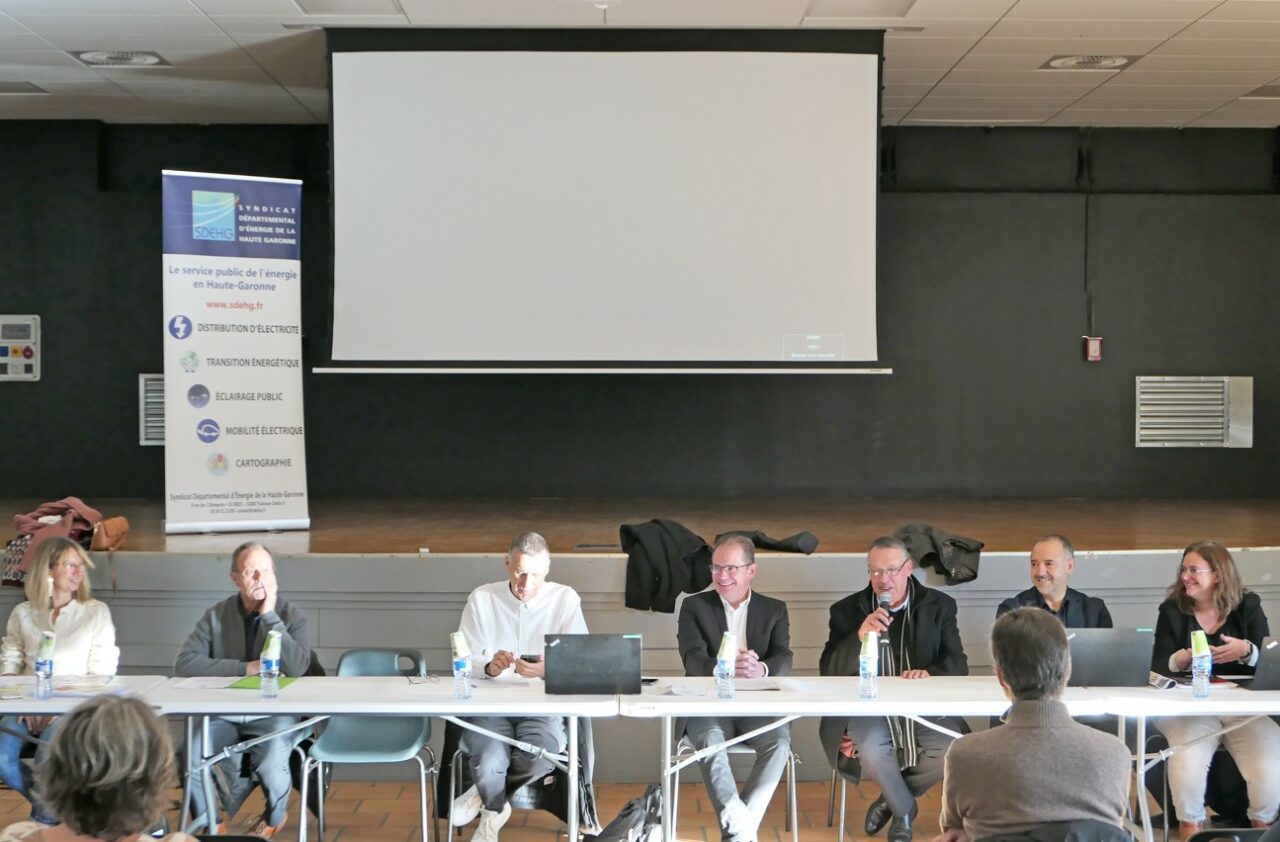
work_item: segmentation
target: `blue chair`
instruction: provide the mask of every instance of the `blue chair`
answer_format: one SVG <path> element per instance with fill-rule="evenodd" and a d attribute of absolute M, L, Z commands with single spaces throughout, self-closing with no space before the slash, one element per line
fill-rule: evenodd
<path fill-rule="evenodd" d="M 322 775 L 324 763 L 394 763 L 415 760 L 420 768 L 421 830 L 423 842 L 428 839 L 428 800 L 427 781 L 429 774 L 434 781 L 436 766 L 434 754 L 427 744 L 431 734 L 431 720 L 426 717 L 383 717 L 343 715 L 330 717 L 323 732 L 311 747 L 305 762 L 302 779 L 302 803 L 306 803 L 308 783 L 311 769 L 319 769 Z M 337 676 L 426 676 L 425 657 L 417 650 L 381 649 L 354 649 L 342 654 L 337 670 Z M 317 811 L 318 839 L 322 842 L 325 824 L 322 789 Z M 307 835 L 306 810 L 300 811 L 299 840 L 305 842 Z M 424 750 L 430 759 L 429 765 L 421 756 Z M 407 670 L 401 667 L 402 661 L 411 664 Z"/>

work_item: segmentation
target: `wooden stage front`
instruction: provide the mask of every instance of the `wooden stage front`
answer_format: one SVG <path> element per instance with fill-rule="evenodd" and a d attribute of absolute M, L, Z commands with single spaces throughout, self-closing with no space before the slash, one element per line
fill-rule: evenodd
<path fill-rule="evenodd" d="M 1030 500 L 689 500 L 667 499 L 359 500 L 316 500 L 311 502 L 312 530 L 281 534 L 163 535 L 163 501 L 101 498 L 86 501 L 107 515 L 125 515 L 132 524 L 127 549 L 166 552 L 225 552 L 251 536 L 284 553 L 416 554 L 424 547 L 435 553 L 501 553 L 513 535 L 531 529 L 546 535 L 554 553 L 619 551 L 618 526 L 659 517 L 676 520 L 710 541 L 719 531 L 757 529 L 779 538 L 807 529 L 820 539 L 819 553 L 863 552 L 871 540 L 909 521 L 924 520 L 948 531 L 980 539 L 989 551 L 1025 551 L 1044 532 L 1061 532 L 1083 550 L 1177 549 L 1197 540 L 1212 538 L 1232 547 L 1280 547 L 1280 500 L 1114 500 L 1092 499 Z M 0 513 L 26 513 L 43 502 L 34 498 L 0 499 Z M 12 521 L 6 516 L 0 534 L 5 539 L 13 535 Z"/>

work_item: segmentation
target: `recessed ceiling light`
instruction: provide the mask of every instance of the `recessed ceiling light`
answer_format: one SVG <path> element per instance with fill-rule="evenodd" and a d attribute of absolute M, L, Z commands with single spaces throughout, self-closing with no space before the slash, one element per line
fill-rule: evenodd
<path fill-rule="evenodd" d="M 162 67 L 171 66 L 169 62 L 153 51 L 88 50 L 81 51 L 68 51 L 74 58 L 86 65 L 96 67 L 141 68 Z"/>
<path fill-rule="evenodd" d="M 1105 70 L 1110 71 L 1123 69 L 1137 61 L 1140 56 L 1106 55 L 1057 55 L 1052 57 L 1038 68 L 1042 70 L 1083 70 L 1088 71 Z"/>

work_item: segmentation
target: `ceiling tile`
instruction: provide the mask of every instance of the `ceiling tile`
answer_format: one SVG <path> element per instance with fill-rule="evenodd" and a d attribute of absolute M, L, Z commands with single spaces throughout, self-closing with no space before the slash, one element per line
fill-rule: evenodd
<path fill-rule="evenodd" d="M 942 78 L 948 72 L 944 70 L 895 70 L 886 68 L 882 76 L 884 84 L 933 84 Z"/>
<path fill-rule="evenodd" d="M 557 0 L 493 0 L 480 4 L 472 0 L 399 0 L 412 25 L 516 25 L 523 24 L 545 26 L 593 26 L 601 24 L 601 12 L 588 3 L 568 3 Z"/>
<path fill-rule="evenodd" d="M 71 34 L 82 39 L 87 35 L 106 34 L 144 35 L 165 34 L 204 35 L 221 34 L 221 30 L 208 18 L 202 15 L 97 15 L 93 16 L 73 15 L 19 14 L 12 17 L 38 34 L 50 37 Z"/>
<path fill-rule="evenodd" d="M 221 68 L 236 68 L 257 67 L 256 63 L 244 50 L 231 49 L 215 51 L 185 51 L 167 50 L 163 56 L 175 67 L 180 69 L 189 68 L 200 68 L 204 69 Z"/>
<path fill-rule="evenodd" d="M 1021 0 L 1006 16 L 1011 19 L 1055 19 L 1108 20 L 1194 20 L 1214 8 L 1222 0 Z"/>
<path fill-rule="evenodd" d="M 882 98 L 882 108 L 898 110 L 909 108 L 919 101 L 921 97 L 915 96 L 900 96 L 896 97 L 886 96 Z"/>
<path fill-rule="evenodd" d="M 208 16 L 251 16 L 255 15 L 266 16 L 297 16 L 305 13 L 293 0 L 190 0 Z"/>
<path fill-rule="evenodd" d="M 987 37 L 1040 38 L 1152 38 L 1167 39 L 1187 27 L 1187 22 L 1174 20 L 1100 20 L 1010 19 L 1006 18 L 995 25 Z"/>
<path fill-rule="evenodd" d="M 912 27 L 922 27 L 922 31 L 917 34 L 924 37 L 962 37 L 975 39 L 984 35 L 993 25 L 993 20 L 983 19 L 955 18 L 951 19 L 937 18 L 928 19 L 912 17 L 905 22 Z"/>
<path fill-rule="evenodd" d="M 307 14 L 322 15 L 391 15 L 402 16 L 394 0 L 297 0 L 298 4 L 304 9 Z"/>
<path fill-rule="evenodd" d="M 0 64 L 0 81 L 32 81 L 38 83 L 46 81 L 88 81 L 100 78 L 96 73 L 75 61 L 74 66 L 52 66 L 8 65 Z"/>
<path fill-rule="evenodd" d="M 1202 113 L 1221 106 L 1231 100 L 1222 97 L 1208 98 L 1181 98 L 1176 100 L 1139 98 L 1130 99 L 1103 97 L 1092 94 L 1079 99 L 1078 107 L 1099 110 L 1127 112 L 1169 108 L 1180 110 L 1198 110 Z"/>
<path fill-rule="evenodd" d="M 1063 114 L 1079 118 L 1105 120 L 1109 121 L 1118 119 L 1131 118 L 1136 121 L 1162 121 L 1181 122 L 1195 119 L 1204 114 L 1208 109 L 1130 109 L 1119 111 L 1111 109 L 1099 108 L 1096 104 L 1089 107 L 1075 107 L 1067 109 Z"/>
<path fill-rule="evenodd" d="M 1003 16 L 1018 0 L 917 0 L 905 17 L 909 21 L 918 18 L 928 19 L 933 18 L 938 19 L 959 18 L 995 20 Z"/>
<path fill-rule="evenodd" d="M 1278 75 L 1272 71 L 1201 71 L 1145 71 L 1139 66 L 1124 72 L 1122 77 L 1127 84 L 1189 85 L 1202 84 L 1250 84 L 1256 86 L 1269 83 Z"/>
<path fill-rule="evenodd" d="M 271 16 L 218 16 L 210 18 L 221 30 L 234 38 L 242 34 L 260 34 L 271 35 L 279 37 L 291 32 L 295 33 L 301 31 L 294 29 L 286 29 L 285 25 L 291 23 L 301 24 L 305 23 L 305 18 L 294 15 L 281 17 Z"/>
<path fill-rule="evenodd" d="M 973 47 L 978 39 L 969 37 L 959 38 L 930 38 L 912 34 L 901 34 L 892 36 L 886 36 L 884 49 L 886 57 L 901 55 L 923 54 L 927 55 L 940 53 L 953 54 L 961 54 Z"/>
<path fill-rule="evenodd" d="M 26 32 L 13 33 L 0 31 L 0 53 L 12 51 L 31 51 L 48 50 L 52 46 L 46 41 L 37 35 Z"/>
<path fill-rule="evenodd" d="M 1160 55 L 1225 56 L 1280 56 L 1280 39 L 1238 39 L 1234 40 L 1189 38 L 1179 37 L 1166 42 L 1152 53 Z"/>
<path fill-rule="evenodd" d="M 1038 97 L 1057 98 L 1079 96 L 1094 90 L 1099 81 L 1076 86 L 1060 85 L 955 84 L 945 79 L 935 89 L 935 93 L 940 96 L 959 97 L 997 98 L 1004 97 L 1017 98 Z"/>
<path fill-rule="evenodd" d="M 187 16 L 202 17 L 201 11 L 188 0 L 0 0 L 0 10 L 17 18 L 29 14 L 51 14 L 83 18 L 87 16 L 116 15 L 135 16 Z"/>
<path fill-rule="evenodd" d="M 901 70 L 912 70 L 919 69 L 924 70 L 949 69 L 956 65 L 964 54 L 898 54 L 886 59 L 885 65 L 886 69 Z"/>
<path fill-rule="evenodd" d="M 1280 21 L 1280 4 L 1273 2 L 1257 2 L 1257 0 L 1229 0 L 1219 5 L 1203 17 L 1207 20 L 1271 21 Z"/>
<path fill-rule="evenodd" d="M 64 52 L 56 50 L 44 50 L 40 51 L 0 51 L 0 66 L 60 67 L 84 67 L 79 62 Z"/>
<path fill-rule="evenodd" d="M 813 15 L 823 17 L 860 18 L 901 18 L 911 7 L 913 0 L 813 0 L 808 5 L 809 12 Z"/>
<path fill-rule="evenodd" d="M 897 33 L 897 35 L 884 35 L 884 56 L 905 55 L 932 55 L 942 51 L 948 54 L 961 54 L 977 43 L 978 39 L 973 37 L 955 38 L 931 38 L 913 33 Z"/>
<path fill-rule="evenodd" d="M 1052 71 L 976 70 L 957 68 L 945 76 L 948 83 L 967 84 L 995 84 L 1062 85 L 1066 87 L 1099 84 L 1116 75 L 1116 72 L 1102 71 Z"/>
<path fill-rule="evenodd" d="M 1093 54 L 1144 55 L 1163 43 L 1163 38 L 1136 38 L 1120 39 L 1091 37 L 1087 38 L 1000 38 L 988 37 L 979 42 L 973 49 L 974 54 L 1042 55 L 1045 59 L 1056 54 Z"/>
<path fill-rule="evenodd" d="M 1149 71 L 1213 71 L 1217 72 L 1237 70 L 1264 70 L 1280 73 L 1280 56 L 1185 56 L 1156 53 L 1144 57 L 1134 64 L 1133 68 Z"/>
<path fill-rule="evenodd" d="M 1280 19 L 1272 20 L 1238 21 L 1198 21 L 1190 25 L 1180 34 L 1178 38 L 1194 38 L 1238 40 L 1271 39 L 1280 38 Z"/>
<path fill-rule="evenodd" d="M 900 84 L 886 86 L 883 93 L 883 97 L 896 96 L 908 96 L 919 97 L 928 93 L 935 86 L 930 84 Z"/>
<path fill-rule="evenodd" d="M 1015 111 L 1034 111 L 1038 112 L 1048 109 L 1058 110 L 1075 102 L 1080 98 L 1072 92 L 1065 96 L 1015 98 L 1011 97 L 952 97 L 935 92 L 922 100 L 921 107 L 936 108 L 949 108 L 970 110 L 976 113 L 988 113 L 996 109 Z"/>
<path fill-rule="evenodd" d="M 1254 85 L 1148 85 L 1122 84 L 1119 78 L 1107 84 L 1096 88 L 1091 96 L 1102 99 L 1108 98 L 1121 99 L 1141 98 L 1151 100 L 1170 100 L 1218 98 L 1223 100 L 1233 99 L 1254 89 Z"/>

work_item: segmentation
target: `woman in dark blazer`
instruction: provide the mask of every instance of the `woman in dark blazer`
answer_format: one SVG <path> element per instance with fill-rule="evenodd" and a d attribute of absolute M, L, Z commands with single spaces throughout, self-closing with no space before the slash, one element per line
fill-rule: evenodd
<path fill-rule="evenodd" d="M 1185 548 L 1176 578 L 1159 609 L 1153 648 L 1152 670 L 1172 676 L 1188 674 L 1191 666 L 1191 632 L 1203 629 L 1211 646 L 1215 671 L 1244 676 L 1253 674 L 1263 638 L 1269 634 L 1267 619 L 1257 595 L 1243 588 L 1232 556 L 1226 548 L 1216 542 L 1202 541 Z M 1182 839 L 1202 828 L 1205 818 L 1205 790 L 1211 757 L 1220 743 L 1230 752 L 1247 783 L 1250 819 L 1255 827 L 1265 827 L 1276 820 L 1280 804 L 1280 727 L 1272 719 L 1225 716 L 1187 716 L 1158 719 L 1155 725 L 1173 745 L 1184 747 L 1169 758 L 1170 785 L 1174 804 L 1181 821 Z M 1237 725 L 1242 726 L 1223 734 L 1219 732 Z"/>

